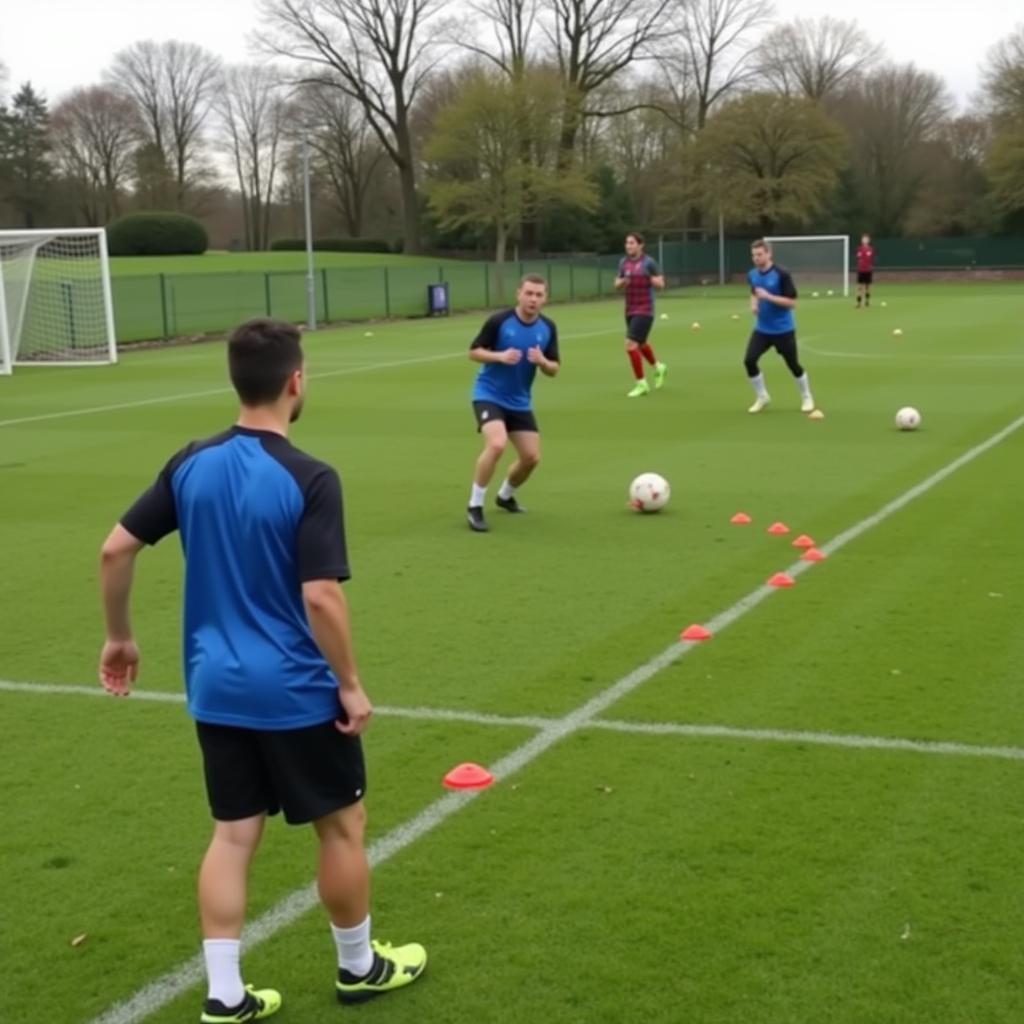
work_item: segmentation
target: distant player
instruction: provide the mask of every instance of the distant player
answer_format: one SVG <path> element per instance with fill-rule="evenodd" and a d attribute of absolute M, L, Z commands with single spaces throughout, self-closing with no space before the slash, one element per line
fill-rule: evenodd
<path fill-rule="evenodd" d="M 773 347 L 783 359 L 796 380 L 802 397 L 801 411 L 807 413 L 814 411 L 815 404 L 811 394 L 808 375 L 799 363 L 795 330 L 794 310 L 797 302 L 797 289 L 789 272 L 774 263 L 770 245 L 764 239 L 752 243 L 751 252 L 754 266 L 748 274 L 751 291 L 751 311 L 756 317 L 755 328 L 749 339 L 744 364 L 757 399 L 748 411 L 759 414 L 769 403 L 770 399 L 759 365 L 760 358 Z"/>
<path fill-rule="evenodd" d="M 626 351 L 637 383 L 628 393 L 629 398 L 648 395 L 651 389 L 645 378 L 643 359 L 654 367 L 655 388 L 659 389 L 663 386 L 667 370 L 667 365 L 658 361 L 648 339 L 654 321 L 654 289 L 662 290 L 665 286 L 664 278 L 656 261 L 645 253 L 643 235 L 632 231 L 625 239 L 626 256 L 620 261 L 617 278 L 614 283 L 615 289 L 625 291 Z"/>
<path fill-rule="evenodd" d="M 526 510 L 517 502 L 516 491 L 530 476 L 540 461 L 540 442 L 538 426 L 532 408 L 532 387 L 537 369 L 550 378 L 556 376 L 561 366 L 555 322 L 540 314 L 548 296 L 546 280 L 539 275 L 528 274 L 520 281 L 515 308 L 503 310 L 489 317 L 470 346 L 469 359 L 483 364 L 476 380 L 472 395 L 473 411 L 485 444 L 476 464 L 467 513 L 468 526 L 477 533 L 490 529 L 483 514 L 487 488 L 509 440 L 518 454 L 496 496 L 496 505 L 509 513 L 521 513 Z"/>
<path fill-rule="evenodd" d="M 867 233 L 861 236 L 861 243 L 856 252 L 857 278 L 857 287 L 856 308 L 861 308 L 862 298 L 865 309 L 870 305 L 870 292 L 872 283 L 876 252 Z"/>

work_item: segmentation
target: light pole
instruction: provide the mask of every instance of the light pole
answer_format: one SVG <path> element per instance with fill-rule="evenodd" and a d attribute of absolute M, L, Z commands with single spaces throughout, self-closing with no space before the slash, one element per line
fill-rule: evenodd
<path fill-rule="evenodd" d="M 312 223 L 310 176 L 309 146 L 307 136 L 303 136 L 302 145 L 305 229 L 305 239 L 307 262 L 306 282 L 307 302 L 307 325 L 309 330 L 316 330 L 316 303 Z"/>

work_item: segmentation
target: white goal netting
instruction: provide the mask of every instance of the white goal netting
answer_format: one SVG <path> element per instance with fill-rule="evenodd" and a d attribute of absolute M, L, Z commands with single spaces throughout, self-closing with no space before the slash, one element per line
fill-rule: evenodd
<path fill-rule="evenodd" d="M 802 284 L 818 289 L 830 289 L 836 294 L 849 295 L 849 235 L 836 236 L 790 236 L 765 238 L 772 246 L 773 260 L 791 272 L 799 291 Z"/>
<path fill-rule="evenodd" d="M 39 231 L 0 231 L 0 373 L 9 373 L 15 364 L 49 365 L 112 363 L 117 359 L 105 234 L 102 229 L 53 230 Z"/>

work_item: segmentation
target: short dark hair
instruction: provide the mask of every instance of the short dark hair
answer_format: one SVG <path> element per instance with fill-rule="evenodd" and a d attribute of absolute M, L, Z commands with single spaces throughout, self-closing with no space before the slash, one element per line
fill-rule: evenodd
<path fill-rule="evenodd" d="M 627 240 L 631 238 L 635 239 L 638 244 L 642 246 L 646 243 L 643 235 L 637 231 L 630 231 L 625 236 Z"/>
<path fill-rule="evenodd" d="M 294 325 L 267 318 L 255 318 L 240 325 L 230 336 L 228 344 L 228 361 L 230 378 L 242 404 L 248 406 L 270 405 L 280 397 L 290 375 L 303 367 L 303 357 L 300 332 Z"/>
<path fill-rule="evenodd" d="M 527 283 L 543 285 L 546 290 L 548 286 L 547 281 L 543 276 L 537 273 L 528 273 L 523 276 L 520 281 L 520 288 Z"/>
<path fill-rule="evenodd" d="M 760 238 L 751 243 L 751 249 L 762 248 L 769 252 L 773 251 L 771 245 L 767 240 Z"/>

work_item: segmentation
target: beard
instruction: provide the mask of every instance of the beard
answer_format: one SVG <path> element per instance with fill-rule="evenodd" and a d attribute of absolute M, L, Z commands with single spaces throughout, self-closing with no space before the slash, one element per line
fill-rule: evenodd
<path fill-rule="evenodd" d="M 291 411 L 289 422 L 294 424 L 300 417 L 304 406 L 305 396 L 301 395 L 297 400 Z"/>

